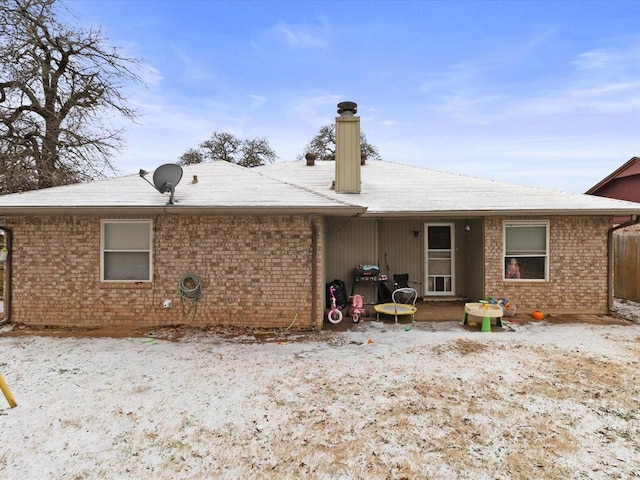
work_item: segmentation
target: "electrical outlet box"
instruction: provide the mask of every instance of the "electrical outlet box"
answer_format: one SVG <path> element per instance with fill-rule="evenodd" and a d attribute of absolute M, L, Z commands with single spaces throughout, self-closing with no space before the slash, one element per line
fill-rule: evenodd
<path fill-rule="evenodd" d="M 168 309 L 173 307 L 173 303 L 171 299 L 165 299 L 163 303 L 163 307 Z"/>

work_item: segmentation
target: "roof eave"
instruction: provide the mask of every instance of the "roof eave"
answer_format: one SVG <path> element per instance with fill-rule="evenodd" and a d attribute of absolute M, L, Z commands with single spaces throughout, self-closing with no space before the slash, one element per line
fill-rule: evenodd
<path fill-rule="evenodd" d="M 183 206 L 169 204 L 160 206 L 138 206 L 124 207 L 104 206 L 52 207 L 40 206 L 6 207 L 0 209 L 0 216 L 37 215 L 153 215 L 165 213 L 192 215 L 301 215 L 312 214 L 338 216 L 349 216 L 360 215 L 366 212 L 366 208 L 358 206 L 322 206 L 318 207 L 300 206 L 267 206 L 263 207 L 249 206 Z"/>
<path fill-rule="evenodd" d="M 542 216 L 615 216 L 640 215 L 640 209 L 617 209 L 613 210 L 609 209 L 566 209 L 562 210 L 552 209 L 520 209 L 516 210 L 455 210 L 405 211 L 400 211 L 394 212 L 369 210 L 360 216 L 363 218 L 379 218 L 386 217 L 390 218 L 441 217 L 466 218 L 471 216 L 478 217 L 505 216 L 521 216 L 525 217 Z"/>

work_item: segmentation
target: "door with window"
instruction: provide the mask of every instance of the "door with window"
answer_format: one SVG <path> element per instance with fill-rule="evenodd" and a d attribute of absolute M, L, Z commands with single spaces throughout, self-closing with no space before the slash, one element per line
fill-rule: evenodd
<path fill-rule="evenodd" d="M 454 224 L 450 223 L 427 223 L 425 227 L 425 294 L 430 295 L 450 295 L 454 294 L 455 288 L 455 280 L 454 275 L 455 269 L 454 228 Z"/>

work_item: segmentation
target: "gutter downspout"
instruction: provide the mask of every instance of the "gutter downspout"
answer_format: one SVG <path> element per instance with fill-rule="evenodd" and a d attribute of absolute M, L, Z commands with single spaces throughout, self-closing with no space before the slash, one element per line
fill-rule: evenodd
<path fill-rule="evenodd" d="M 5 273 L 4 296 L 4 316 L 0 321 L 0 325 L 11 322 L 11 304 L 12 290 L 11 286 L 12 274 L 12 253 L 13 249 L 12 240 L 12 230 L 6 227 L 0 227 L 4 232 L 8 253 L 5 265 Z"/>
<path fill-rule="evenodd" d="M 317 228 L 317 218 L 315 214 L 311 214 L 309 217 L 309 224 L 311 231 L 311 288 L 312 296 L 311 314 L 312 324 L 315 330 L 321 330 L 318 325 L 317 312 L 318 307 L 317 306 L 318 299 L 317 298 L 317 260 L 318 256 L 317 251 L 318 240 L 317 235 L 318 235 Z"/>
<path fill-rule="evenodd" d="M 619 225 L 613 227 L 608 230 L 607 235 L 608 265 L 608 279 L 607 284 L 608 306 L 609 312 L 614 311 L 615 307 L 614 302 L 614 280 L 613 276 L 614 270 L 613 234 L 616 230 L 640 223 L 640 219 L 637 214 L 631 215 L 630 220 Z"/>

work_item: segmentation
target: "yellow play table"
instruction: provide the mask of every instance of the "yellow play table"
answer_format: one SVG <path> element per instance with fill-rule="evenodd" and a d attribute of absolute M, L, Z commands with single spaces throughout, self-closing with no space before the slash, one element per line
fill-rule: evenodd
<path fill-rule="evenodd" d="M 470 303 L 465 303 L 464 312 L 462 323 L 463 325 L 468 323 L 468 314 L 482 318 L 482 323 L 481 332 L 491 332 L 491 319 L 496 318 L 497 326 L 502 326 L 503 308 L 499 305 L 492 304 L 481 302 L 474 302 Z"/>

